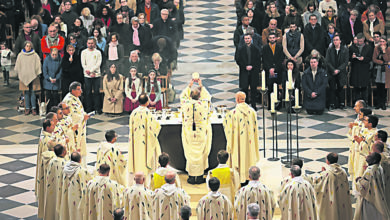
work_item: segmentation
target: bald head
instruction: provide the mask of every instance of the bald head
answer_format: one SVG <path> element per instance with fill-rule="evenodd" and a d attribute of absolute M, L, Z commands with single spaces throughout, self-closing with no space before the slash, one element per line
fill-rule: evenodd
<path fill-rule="evenodd" d="M 200 96 L 200 88 L 198 87 L 193 87 L 191 90 L 191 91 L 190 95 L 193 100 L 199 100 Z"/>
<path fill-rule="evenodd" d="M 236 102 L 237 104 L 245 102 L 246 96 L 246 94 L 245 93 L 240 91 L 241 92 L 237 92 L 235 96 L 236 100 Z"/>
<path fill-rule="evenodd" d="M 134 180 L 136 183 L 137 184 L 143 184 L 145 179 L 144 173 L 141 171 L 140 172 L 136 172 L 134 176 Z"/>
<path fill-rule="evenodd" d="M 174 184 L 175 182 L 176 173 L 173 171 L 168 171 L 166 175 L 165 174 L 165 179 L 166 183 L 170 184 Z"/>

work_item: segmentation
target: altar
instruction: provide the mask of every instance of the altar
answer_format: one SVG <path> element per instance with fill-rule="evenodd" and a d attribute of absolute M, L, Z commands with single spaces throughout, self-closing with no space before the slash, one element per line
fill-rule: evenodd
<path fill-rule="evenodd" d="M 176 169 L 181 171 L 185 171 L 186 164 L 186 160 L 182 144 L 181 133 L 182 129 L 181 118 L 173 115 L 168 120 L 163 117 L 157 117 L 161 125 L 161 129 L 158 138 L 162 152 L 167 152 L 170 156 L 170 166 Z M 212 124 L 212 144 L 210 153 L 208 158 L 209 162 L 209 167 L 207 170 L 215 168 L 218 165 L 217 156 L 218 151 L 226 149 L 226 140 L 222 123 L 222 118 L 220 118 L 215 114 L 213 114 L 210 119 Z"/>

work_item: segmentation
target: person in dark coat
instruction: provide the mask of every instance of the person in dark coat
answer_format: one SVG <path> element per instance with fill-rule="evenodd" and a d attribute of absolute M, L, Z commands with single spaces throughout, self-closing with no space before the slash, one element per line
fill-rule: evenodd
<path fill-rule="evenodd" d="M 127 36 L 132 36 L 131 32 L 130 31 L 131 28 L 130 25 L 123 22 L 123 15 L 121 14 L 117 14 L 116 17 L 116 24 L 110 26 L 109 31 L 110 34 L 114 32 L 118 34 L 119 36 L 119 44 L 123 45 L 125 55 L 128 56 L 130 52 L 130 40 L 133 39 Z"/>
<path fill-rule="evenodd" d="M 304 28 L 303 22 L 302 20 L 302 16 L 299 14 L 294 6 L 290 6 L 290 10 L 289 8 L 290 14 L 286 15 L 284 19 L 284 21 L 282 25 L 282 31 L 286 33 L 286 31 L 285 30 L 289 28 L 290 24 L 295 23 L 297 27 L 299 32 L 302 32 Z"/>
<path fill-rule="evenodd" d="M 249 27 L 249 20 L 248 16 L 244 15 L 241 19 L 241 25 L 237 26 L 234 32 L 233 41 L 236 48 L 238 48 L 239 43 L 240 39 L 246 32 L 248 27 Z M 254 30 L 256 31 L 255 27 Z M 245 33 L 244 32 L 245 29 Z"/>
<path fill-rule="evenodd" d="M 261 64 L 261 53 L 253 46 L 252 42 L 252 38 L 250 34 L 245 34 L 244 38 L 245 42 L 245 46 L 239 48 L 236 54 L 235 58 L 236 62 L 239 67 L 239 87 L 241 91 L 245 92 L 246 96 L 246 103 L 250 104 L 249 103 L 248 89 L 249 85 L 251 89 L 251 100 L 250 105 L 257 111 L 256 104 L 256 100 L 257 88 L 259 80 L 259 75 Z"/>
<path fill-rule="evenodd" d="M 145 29 L 141 24 L 140 26 L 138 17 L 133 17 L 131 18 L 130 29 L 130 36 L 127 38 L 130 38 L 130 42 L 129 51 L 137 50 L 140 52 L 142 52 L 145 45 L 143 44 L 145 44 L 144 40 L 146 40 L 145 35 Z"/>
<path fill-rule="evenodd" d="M 339 19 L 336 21 L 340 23 L 336 25 L 339 30 L 341 33 L 341 41 L 346 45 L 350 45 L 353 40 L 354 36 L 355 36 L 359 33 L 363 33 L 363 25 L 361 21 L 358 17 L 359 13 L 355 10 L 352 10 L 350 13 L 349 19 Z M 350 20 L 354 22 L 353 29 L 354 30 L 351 29 Z"/>
<path fill-rule="evenodd" d="M 152 27 L 153 36 L 157 36 L 160 35 L 168 37 L 174 44 L 176 47 L 176 44 L 179 38 L 178 37 L 177 27 L 176 22 L 171 19 L 168 18 L 169 12 L 167 9 L 162 9 L 161 12 L 161 17 L 157 19 L 153 22 L 153 29 Z"/>
<path fill-rule="evenodd" d="M 349 49 L 349 57 L 351 64 L 350 81 L 350 85 L 354 87 L 353 90 L 353 97 L 355 101 L 362 99 L 368 103 L 368 92 L 367 87 L 371 85 L 371 80 L 370 63 L 372 60 L 373 50 L 370 45 L 365 43 L 365 37 L 361 32 L 357 36 L 357 45 L 353 44 Z"/>
<path fill-rule="evenodd" d="M 52 48 L 50 54 L 50 56 L 47 56 L 43 63 L 42 69 L 43 77 L 42 83 L 43 85 L 43 89 L 45 90 L 46 100 L 50 100 L 47 106 L 47 111 L 51 109 L 52 105 L 53 106 L 59 105 L 60 99 L 58 92 L 61 88 L 61 77 L 62 73 L 61 64 L 61 57 L 57 48 Z"/>
<path fill-rule="evenodd" d="M 262 54 L 263 60 L 263 68 L 265 72 L 266 76 L 266 82 L 268 89 L 268 100 L 270 100 L 270 94 L 274 92 L 277 94 L 278 100 L 281 96 L 279 91 L 273 91 L 273 85 L 275 83 L 279 85 L 282 83 L 283 65 L 284 58 L 283 47 L 281 44 L 276 43 L 276 34 L 271 32 L 268 36 L 268 43 L 263 46 Z M 271 104 L 267 107 L 270 109 Z"/>
<path fill-rule="evenodd" d="M 285 70 L 283 73 L 282 81 L 283 91 L 284 91 L 283 94 L 285 94 L 286 86 L 286 81 L 288 81 L 288 71 L 291 70 L 292 72 L 292 81 L 293 89 L 297 89 L 299 90 L 299 94 L 301 94 L 301 77 L 300 72 L 298 66 L 293 60 L 289 59 L 286 61 Z M 291 94 L 290 100 L 291 98 L 291 103 L 295 103 L 295 93 Z"/>
<path fill-rule="evenodd" d="M 329 84 L 329 92 L 330 100 L 329 98 L 330 103 L 329 110 L 336 108 L 344 109 L 345 105 L 345 93 L 343 89 L 347 82 L 347 70 L 346 68 L 348 64 L 349 60 L 349 52 L 347 47 L 341 44 L 340 36 L 336 34 L 333 38 L 333 42 L 332 46 L 327 49 L 326 58 L 327 69 Z"/>
<path fill-rule="evenodd" d="M 326 46 L 325 47 L 326 41 L 326 34 L 322 27 L 317 22 L 317 16 L 313 15 L 310 15 L 309 19 L 309 23 L 305 26 L 303 34 L 304 34 L 305 46 L 304 54 L 306 55 L 306 56 L 310 54 L 313 49 L 315 49 L 320 52 L 320 54 L 324 56 L 326 51 L 325 52 Z"/>
<path fill-rule="evenodd" d="M 70 30 L 73 23 L 74 23 L 75 19 L 79 17 L 79 15 L 75 12 L 72 9 L 71 11 L 72 5 L 71 0 L 64 0 L 65 11 L 61 16 L 61 17 L 63 21 L 67 26 L 67 30 Z"/>
<path fill-rule="evenodd" d="M 326 106 L 326 89 L 328 84 L 328 80 L 326 72 L 324 69 L 318 67 L 319 60 L 315 57 L 312 57 L 310 61 L 310 67 L 305 70 L 302 79 L 302 88 L 304 92 L 304 107 L 308 114 L 318 114 L 318 115 L 322 114 Z"/>
<path fill-rule="evenodd" d="M 145 23 L 152 24 L 159 18 L 160 14 L 159 6 L 150 0 L 146 0 L 144 1 L 143 1 L 137 5 L 137 15 L 139 15 L 141 13 L 145 14 Z"/>
<path fill-rule="evenodd" d="M 27 40 L 32 42 L 35 49 L 35 51 L 41 58 L 42 56 L 41 49 L 40 40 L 39 36 L 33 32 L 32 31 L 31 24 L 27 22 L 26 21 L 23 25 L 23 29 L 22 31 L 16 39 L 15 44 L 15 48 L 14 53 L 16 54 L 16 58 L 17 56 L 21 51 L 24 47 L 24 44 Z"/>
<path fill-rule="evenodd" d="M 61 63 L 62 71 L 62 80 L 61 78 L 62 84 L 61 88 L 62 90 L 62 94 L 65 95 L 69 92 L 69 87 L 72 82 L 76 81 L 82 84 L 84 84 L 84 77 L 82 68 L 81 64 L 81 60 L 79 55 L 75 53 L 75 49 L 73 45 L 68 45 L 66 49 L 66 53 L 65 53 Z"/>

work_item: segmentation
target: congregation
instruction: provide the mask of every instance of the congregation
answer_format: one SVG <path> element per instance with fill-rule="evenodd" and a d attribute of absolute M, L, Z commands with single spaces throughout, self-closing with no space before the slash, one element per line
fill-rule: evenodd
<path fill-rule="evenodd" d="M 239 87 L 241 91 L 236 94 L 236 106 L 223 117 L 223 126 L 227 142 L 226 149 L 218 152 L 218 167 L 209 171 L 204 179 L 208 164 L 207 157 L 211 151 L 210 95 L 196 74 L 180 96 L 182 119 L 182 143 L 186 159 L 189 184 L 206 184 L 210 192 L 199 200 L 196 209 L 197 219 L 272 219 L 278 204 L 283 219 L 390 219 L 390 158 L 386 132 L 377 128 L 379 120 L 366 105 L 372 101 L 378 109 L 386 109 L 387 93 L 390 83 L 390 49 L 385 35 L 384 20 L 386 1 L 345 1 L 325 0 L 317 2 L 273 0 L 265 2 L 258 0 L 236 0 L 237 24 L 233 39 L 236 48 L 235 59 L 239 67 Z M 26 19 L 14 45 L 1 43 L 1 61 L 5 85 L 9 85 L 9 74 L 12 56 L 16 56 L 15 70 L 19 79 L 19 87 L 24 93 L 25 115 L 38 113 L 36 91 L 42 91 L 38 99 L 47 101 L 38 148 L 35 190 L 38 202 L 38 218 L 51 219 L 187 219 L 191 216 L 190 197 L 182 188 L 178 174 L 169 167 L 169 155 L 161 151 L 157 138 L 161 127 L 150 109 L 161 110 L 167 97 L 162 95 L 162 84 L 168 82 L 177 66 L 177 51 L 184 36 L 184 0 L 153 0 L 65 0 L 61 1 L 49 0 L 30 7 L 30 19 Z M 347 172 L 338 165 L 338 153 L 325 154 L 326 165 L 318 174 L 307 175 L 302 172 L 303 160 L 295 159 L 292 163 L 289 177 L 281 181 L 280 191 L 275 193 L 259 180 L 261 173 L 256 164 L 260 159 L 257 117 L 258 87 L 263 79 L 262 90 L 267 89 L 268 100 L 281 101 L 286 95 L 294 101 L 296 94 L 302 94 L 303 106 L 309 114 L 322 114 L 327 106 L 329 110 L 347 107 L 345 86 L 352 88 L 351 100 L 355 102 L 356 121 L 350 123 L 348 137 L 351 141 Z M 117 135 L 114 130 L 106 131 L 104 142 L 98 146 L 96 163 L 92 173 L 87 168 L 86 129 L 88 120 L 96 113 L 111 115 L 129 112 L 129 156 L 124 157 L 116 144 Z M 352 213 L 351 194 L 357 198 L 356 213 Z M 371 85 L 376 85 L 375 100 L 369 100 Z M 352 191 L 347 180 L 352 181 Z M 290 93 L 297 88 L 299 93 Z"/>

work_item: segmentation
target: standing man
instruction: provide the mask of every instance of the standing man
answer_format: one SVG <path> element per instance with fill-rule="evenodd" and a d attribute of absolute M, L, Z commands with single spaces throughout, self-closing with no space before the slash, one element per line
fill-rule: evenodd
<path fill-rule="evenodd" d="M 188 99 L 183 102 L 181 109 L 183 115 L 182 132 L 181 136 L 185 157 L 187 161 L 186 167 L 189 177 L 187 181 L 190 184 L 200 184 L 205 182 L 203 175 L 205 169 L 209 167 L 208 158 L 211 149 L 212 137 L 212 131 L 211 124 L 209 120 L 209 102 L 200 100 L 200 90 L 197 88 L 193 88 L 190 95 L 191 99 Z"/>
<path fill-rule="evenodd" d="M 308 182 L 301 177 L 301 170 L 298 165 L 293 165 L 290 170 L 292 181 L 285 185 L 281 192 L 279 199 L 279 205 L 281 212 L 282 219 L 310 219 L 315 220 L 319 218 L 317 218 L 316 205 L 315 207 L 316 201 L 315 192 L 313 186 Z"/>
<path fill-rule="evenodd" d="M 259 217 L 255 219 L 273 219 L 274 210 L 276 205 L 274 198 L 273 192 L 266 186 L 259 181 L 260 175 L 260 170 L 257 166 L 253 166 L 249 168 L 249 178 L 250 180 L 248 184 L 237 191 L 234 203 L 234 206 L 238 219 L 245 219 L 246 212 L 247 208 L 249 210 L 252 204 L 261 204 L 263 209 L 261 213 L 258 213 Z"/>
<path fill-rule="evenodd" d="M 75 140 L 75 136 L 76 136 L 75 132 L 78 128 L 78 126 L 77 124 L 73 124 L 72 118 L 70 116 L 70 108 L 66 103 L 62 102 L 59 104 L 59 108 L 63 111 L 62 112 L 63 115 L 61 120 L 60 118 L 58 123 L 62 128 L 64 132 L 65 136 L 67 136 L 69 141 L 67 144 L 67 151 L 69 155 L 73 152 L 77 151 L 76 143 Z"/>
<path fill-rule="evenodd" d="M 297 24 L 293 22 L 289 24 L 289 31 L 284 34 L 282 42 L 283 47 L 283 51 L 287 59 L 290 59 L 294 61 L 298 65 L 302 64 L 302 54 L 304 51 L 304 47 L 305 43 L 304 41 L 304 37 L 301 31 L 297 30 Z"/>
<path fill-rule="evenodd" d="M 385 25 L 382 19 L 377 19 L 375 11 L 370 11 L 369 9 L 368 14 L 368 18 L 363 24 L 363 32 L 365 36 L 366 40 L 373 43 L 374 41 L 374 33 L 379 31 L 382 36 L 385 32 Z"/>
<path fill-rule="evenodd" d="M 276 42 L 281 43 L 282 43 L 282 39 L 283 33 L 282 35 L 282 30 L 277 28 L 277 20 L 275 19 L 271 19 L 269 22 L 269 26 L 263 30 L 262 31 L 262 41 L 263 45 L 266 45 L 268 40 L 269 35 L 272 33 L 274 33 L 276 36 Z"/>
<path fill-rule="evenodd" d="M 75 142 L 76 150 L 81 153 L 82 159 L 82 163 L 83 167 L 86 167 L 86 157 L 87 153 L 86 146 L 86 125 L 88 118 L 89 120 L 89 115 L 85 112 L 82 104 L 79 98 L 82 93 L 81 84 L 78 82 L 72 82 L 69 87 L 69 93 L 64 97 L 63 101 L 70 109 L 69 117 L 71 117 L 74 126 L 78 126 L 76 131 L 76 127 L 74 127 L 75 131 Z"/>
<path fill-rule="evenodd" d="M 149 104 L 148 96 L 143 92 L 138 99 L 140 106 L 131 112 L 129 123 L 129 138 L 128 169 L 130 173 L 134 173 L 139 171 L 143 171 L 144 173 L 148 174 L 153 171 L 158 167 L 157 160 L 158 156 L 161 154 L 161 150 L 158 138 L 161 126 L 156 120 L 154 116 L 147 107 Z"/>
<path fill-rule="evenodd" d="M 200 91 L 200 95 L 199 99 L 203 101 L 211 102 L 211 96 L 207 89 L 203 86 L 202 81 L 200 78 L 199 73 L 195 72 L 192 74 L 192 78 L 188 86 L 184 89 L 183 90 L 180 95 L 180 103 L 182 104 L 191 99 L 191 94 L 192 88 L 194 85 L 194 83 L 197 83 L 199 85 L 195 87 Z"/>
<path fill-rule="evenodd" d="M 160 35 L 168 37 L 176 48 L 177 42 L 179 40 L 178 35 L 176 22 L 169 18 L 169 13 L 168 9 L 162 9 L 161 12 L 161 17 L 152 22 L 154 25 L 152 29 L 153 35 L 153 36 L 157 36 Z"/>
<path fill-rule="evenodd" d="M 341 44 L 340 36 L 336 34 L 333 38 L 333 42 L 332 46 L 327 49 L 326 58 L 327 64 L 328 76 L 330 91 L 330 104 L 329 109 L 330 111 L 336 108 L 345 109 L 345 94 L 343 88 L 347 82 L 347 70 L 346 68 L 348 64 L 349 60 L 349 51 L 347 47 Z"/>
<path fill-rule="evenodd" d="M 374 152 L 367 156 L 367 160 L 368 166 L 362 176 L 357 178 L 352 181 L 356 181 L 356 189 L 359 193 L 358 197 L 354 216 L 354 220 L 369 219 L 389 219 L 390 215 L 389 211 L 386 205 L 385 190 L 386 186 L 384 180 L 384 176 L 382 167 L 380 166 L 381 156 L 379 153 Z"/>
<path fill-rule="evenodd" d="M 145 15 L 145 23 L 150 24 L 151 28 L 153 27 L 153 23 L 160 15 L 159 6 L 150 0 L 146 0 L 144 1 L 140 1 L 140 2 L 137 6 L 137 15 L 141 13 L 144 13 Z"/>
<path fill-rule="evenodd" d="M 326 219 L 335 220 L 340 219 L 351 220 L 353 216 L 352 213 L 352 207 L 350 195 L 349 190 L 348 175 L 337 162 L 338 160 L 338 153 L 329 153 L 326 157 L 327 168 L 322 167 L 322 171 L 318 176 L 314 177 L 313 186 L 316 193 L 316 204 L 320 219 Z"/>
<path fill-rule="evenodd" d="M 310 67 L 305 70 L 302 79 L 302 87 L 305 95 L 304 102 L 304 107 L 308 114 L 314 114 L 321 115 L 326 107 L 326 89 L 328 84 L 328 80 L 327 75 L 324 69 L 318 67 L 319 62 L 317 57 L 312 57 L 310 60 Z"/>
<path fill-rule="evenodd" d="M 325 54 L 326 44 L 326 40 L 325 36 L 327 35 L 322 27 L 321 27 L 319 23 L 317 23 L 318 19 L 316 15 L 312 14 L 311 14 L 309 18 L 309 22 L 305 27 L 303 33 L 305 41 L 305 48 L 304 52 L 305 56 L 309 55 L 313 49 L 316 49 L 323 57 Z"/>
<path fill-rule="evenodd" d="M 41 50 L 43 54 L 43 59 L 50 55 L 51 49 L 54 48 L 58 49 L 58 52 L 61 56 L 62 58 L 64 54 L 65 40 L 63 37 L 58 34 L 58 30 L 55 25 L 50 25 L 48 29 L 48 35 L 43 36 L 41 40 Z"/>
<path fill-rule="evenodd" d="M 33 43 L 33 47 L 36 53 L 41 57 L 42 57 L 41 51 L 41 47 L 40 43 L 41 43 L 39 36 L 32 31 L 32 27 L 30 23 L 29 22 L 25 22 L 23 25 L 23 30 L 20 35 L 16 38 L 14 51 L 15 53 L 15 57 L 19 56 L 18 55 L 24 47 L 24 44 L 27 40 L 32 42 Z"/>
<path fill-rule="evenodd" d="M 72 0 L 65 0 L 63 1 L 65 10 L 63 14 L 61 16 L 62 20 L 67 26 L 67 30 L 71 30 L 72 26 L 73 22 L 74 24 L 75 19 L 79 17 L 79 15 L 75 12 L 72 9 Z"/>
<path fill-rule="evenodd" d="M 249 99 L 248 92 L 250 85 L 251 93 L 251 104 L 253 109 L 257 110 L 256 105 L 257 85 L 258 87 L 259 76 L 261 64 L 261 55 L 260 51 L 256 49 L 252 42 L 252 35 L 248 33 L 244 35 L 245 46 L 238 48 L 235 59 L 238 66 L 240 70 L 239 73 L 239 87 L 246 95 L 246 102 L 249 103 Z"/>
<path fill-rule="evenodd" d="M 208 182 L 208 187 L 210 188 L 211 192 L 204 196 L 200 199 L 196 208 L 198 219 L 206 219 L 227 220 L 231 220 L 234 216 L 233 211 L 233 207 L 228 197 L 218 191 L 220 186 L 220 181 L 217 177 L 212 177 Z"/>
<path fill-rule="evenodd" d="M 350 85 L 353 86 L 353 96 L 355 100 L 363 99 L 368 104 L 368 91 L 367 87 L 371 85 L 370 62 L 372 61 L 373 49 L 369 44 L 365 44 L 365 36 L 360 32 L 357 36 L 357 45 L 353 44 L 349 49 L 349 56 L 351 64 L 350 79 Z"/>
<path fill-rule="evenodd" d="M 100 69 L 102 61 L 102 56 L 100 51 L 96 49 L 96 38 L 89 38 L 87 41 L 87 49 L 84 49 L 81 53 L 81 64 L 83 68 L 85 85 L 86 111 L 89 112 L 95 110 L 98 114 L 102 113 L 101 109 L 100 100 L 100 94 L 99 90 L 100 86 L 100 78 L 101 74 Z M 93 104 L 92 102 L 93 99 Z"/>
<path fill-rule="evenodd" d="M 248 172 L 249 168 L 257 163 L 260 158 L 259 152 L 257 116 L 256 112 L 247 104 L 245 102 L 245 93 L 239 91 L 236 95 L 236 108 L 226 114 L 223 124 L 227 142 L 227 151 L 230 155 L 230 164 L 232 168 L 238 171 L 241 183 L 247 183 Z"/>
<path fill-rule="evenodd" d="M 235 31 L 234 32 L 233 41 L 236 48 L 237 50 L 238 48 L 240 39 L 243 35 L 247 34 L 247 31 L 250 26 L 249 25 L 249 20 L 248 16 L 245 15 L 241 17 L 242 25 L 236 27 Z"/>
<path fill-rule="evenodd" d="M 280 99 L 279 91 L 273 91 L 273 84 L 275 83 L 279 85 L 282 83 L 283 63 L 284 59 L 283 46 L 277 42 L 277 35 L 271 32 L 268 36 L 268 43 L 263 46 L 263 54 L 262 52 L 263 60 L 263 68 L 265 72 L 266 76 L 266 82 L 268 89 L 268 98 L 269 102 L 268 107 L 269 110 L 271 105 L 270 102 L 270 94 L 273 92 L 277 94 L 277 98 Z"/>
<path fill-rule="evenodd" d="M 247 210 L 247 219 L 250 220 L 256 220 L 260 219 L 258 217 L 260 213 L 260 206 L 256 203 L 252 203 L 248 205 Z"/>

